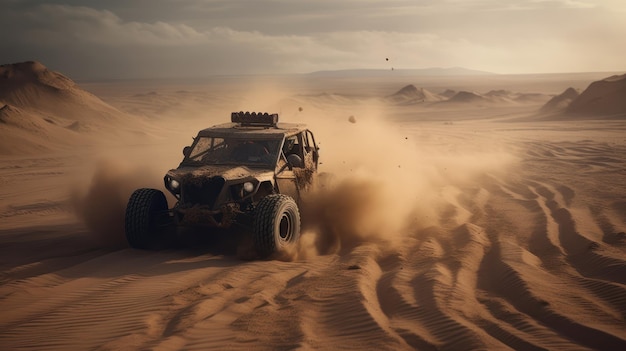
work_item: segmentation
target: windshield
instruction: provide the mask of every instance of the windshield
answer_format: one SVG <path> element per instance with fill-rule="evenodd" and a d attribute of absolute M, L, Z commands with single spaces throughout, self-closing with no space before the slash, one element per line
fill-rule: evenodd
<path fill-rule="evenodd" d="M 281 139 L 260 139 L 254 140 L 230 137 L 225 138 L 209 137 L 198 137 L 191 151 L 183 161 L 184 164 L 216 165 L 227 164 L 232 164 L 262 167 L 274 167 L 278 157 Z"/>

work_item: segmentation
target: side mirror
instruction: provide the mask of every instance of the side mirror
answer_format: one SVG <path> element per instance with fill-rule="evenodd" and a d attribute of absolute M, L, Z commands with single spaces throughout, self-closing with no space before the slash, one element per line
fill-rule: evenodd
<path fill-rule="evenodd" d="M 191 146 L 185 146 L 182 151 L 184 156 L 187 157 L 188 157 L 191 151 Z"/>
<path fill-rule="evenodd" d="M 304 167 L 304 164 L 302 159 L 299 155 L 295 154 L 291 154 L 287 157 L 287 161 L 291 168 L 292 167 L 296 167 L 300 168 Z"/>

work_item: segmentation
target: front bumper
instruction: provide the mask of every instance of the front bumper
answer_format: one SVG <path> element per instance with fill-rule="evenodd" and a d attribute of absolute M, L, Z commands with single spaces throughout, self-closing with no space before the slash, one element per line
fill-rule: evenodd
<path fill-rule="evenodd" d="M 244 212 L 241 211 L 239 204 L 233 203 L 222 205 L 218 210 L 212 210 L 207 206 L 202 205 L 186 206 L 177 206 L 171 210 L 175 218 L 178 225 L 185 226 L 214 227 L 212 228 L 229 228 L 239 220 L 245 219 Z"/>

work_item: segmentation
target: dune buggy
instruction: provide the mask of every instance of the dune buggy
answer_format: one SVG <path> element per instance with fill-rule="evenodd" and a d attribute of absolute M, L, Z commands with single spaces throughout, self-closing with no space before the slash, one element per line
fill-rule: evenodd
<path fill-rule="evenodd" d="M 243 228 L 252 234 L 254 248 L 259 257 L 268 257 L 280 249 L 295 244 L 299 238 L 301 226 L 299 204 L 302 194 L 311 184 L 318 167 L 319 151 L 313 133 L 301 124 L 278 123 L 278 114 L 239 112 L 232 112 L 231 123 L 221 124 L 199 131 L 192 144 L 183 149 L 184 158 L 177 168 L 168 171 L 164 178 L 164 186 L 176 199 L 174 206 L 169 209 L 165 194 L 160 190 L 145 188 L 134 191 L 128 202 L 125 215 L 125 234 L 130 247 L 144 249 L 150 248 L 163 236 L 161 228 L 175 226 L 189 226 L 203 228 L 210 233 L 212 228 L 231 228 L 235 226 Z"/>

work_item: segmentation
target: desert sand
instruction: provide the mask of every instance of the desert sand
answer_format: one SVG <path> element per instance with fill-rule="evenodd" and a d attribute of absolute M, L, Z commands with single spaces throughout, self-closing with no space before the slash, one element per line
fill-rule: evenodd
<path fill-rule="evenodd" d="M 616 73 L 459 77 L 378 76 L 374 77 L 223 77 L 194 81 L 149 81 L 75 82 L 36 63 L 2 67 L 0 78 L 0 349 L 5 350 L 326 350 L 335 349 L 412 350 L 626 350 L 626 114 L 622 104 L 626 96 L 610 87 L 624 80 Z M 162 176 L 181 161 L 183 149 L 199 129 L 228 120 L 231 110 L 278 112 L 284 121 L 309 123 L 321 147 L 321 171 L 331 175 L 327 184 L 312 191 L 302 206 L 304 231 L 297 249 L 269 260 L 247 260 L 245 254 L 246 240 L 223 233 L 187 233 L 174 248 L 155 251 L 128 249 L 123 236 L 124 207 L 131 192 L 139 186 L 163 189 Z M 599 94 L 605 99 L 601 111 L 576 98 L 582 96 L 596 102 Z M 551 104 L 545 104 L 569 89 L 580 92 Z M 586 93 L 591 83 L 609 78 Z"/>

